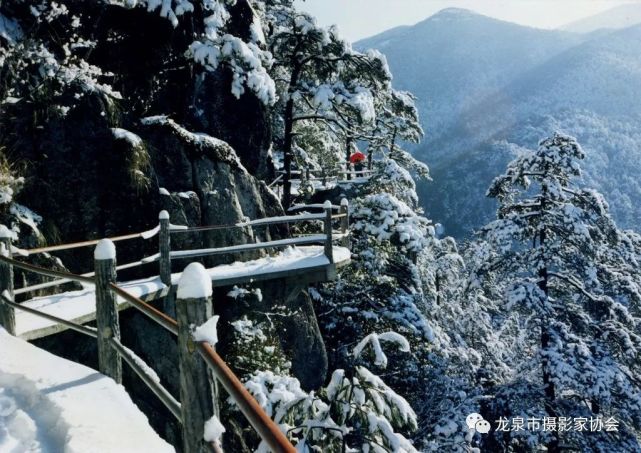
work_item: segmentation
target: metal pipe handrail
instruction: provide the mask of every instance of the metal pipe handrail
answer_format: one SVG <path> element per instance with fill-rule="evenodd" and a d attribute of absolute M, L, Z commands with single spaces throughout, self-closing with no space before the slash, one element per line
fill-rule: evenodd
<path fill-rule="evenodd" d="M 277 177 L 274 181 L 267 186 L 268 188 L 272 188 L 275 185 L 280 181 L 283 179 L 284 175 L 282 173 L 281 175 Z"/>
<path fill-rule="evenodd" d="M 181 405 L 164 386 L 154 380 L 140 365 L 136 360 L 142 360 L 113 337 L 109 340 L 111 345 L 146 385 L 158 398 L 179 422 L 181 422 Z"/>
<path fill-rule="evenodd" d="M 239 253 L 256 250 L 271 248 L 285 247 L 295 245 L 322 243 L 326 240 L 326 236 L 321 234 L 316 234 L 297 238 L 272 241 L 260 243 L 252 243 L 226 247 L 205 249 L 173 251 L 169 253 L 172 259 L 182 259 L 224 254 Z"/>
<path fill-rule="evenodd" d="M 14 295 L 17 295 L 39 290 L 62 285 L 63 284 L 71 282 L 73 280 L 67 278 L 60 279 L 19 288 L 14 290 Z M 138 261 L 124 264 L 115 267 L 116 271 L 129 269 L 152 263 L 159 261 L 159 254 L 155 254 Z M 94 277 L 96 272 L 90 272 L 88 273 L 80 274 L 81 277 Z"/>
<path fill-rule="evenodd" d="M 284 224 L 296 222 L 301 222 L 315 220 L 323 220 L 324 216 L 320 214 L 317 216 L 302 215 L 294 216 L 285 216 L 252 220 L 244 222 L 240 222 L 232 224 L 224 224 L 189 227 L 179 230 L 174 230 L 170 231 L 172 234 L 177 233 L 199 232 L 217 230 L 236 228 L 243 228 L 255 226 L 266 226 L 280 224 Z"/>
<path fill-rule="evenodd" d="M 176 321 L 161 311 L 148 304 L 135 296 L 132 295 L 125 290 L 121 288 L 115 283 L 110 283 L 109 286 L 116 294 L 124 299 L 141 312 L 174 335 L 178 335 L 178 327 Z"/>
<path fill-rule="evenodd" d="M 200 342 L 196 344 L 199 353 L 218 380 L 233 400 L 234 400 L 245 417 L 259 435 L 267 444 L 274 453 L 295 453 L 296 450 L 275 422 L 267 415 L 262 407 L 258 403 L 215 350 L 207 343 Z"/>
<path fill-rule="evenodd" d="M 101 238 L 100 239 L 92 240 L 48 246 L 30 249 L 21 249 L 21 252 L 31 255 L 48 252 L 66 250 L 96 245 L 100 242 Z M 105 238 L 115 242 L 140 238 L 149 239 L 157 234 L 158 227 L 142 232 Z"/>
<path fill-rule="evenodd" d="M 82 283 L 95 284 L 94 278 L 74 274 L 64 271 L 53 270 L 15 260 L 0 254 L 0 261 L 4 262 L 20 269 L 26 270 L 38 274 L 58 278 L 67 279 L 71 281 L 76 281 Z"/>
<path fill-rule="evenodd" d="M 293 205 L 288 208 L 288 211 L 295 211 L 309 209 L 326 209 L 326 208 L 325 204 L 321 203 L 316 203 L 314 204 L 297 204 Z M 332 210 L 338 210 L 342 207 L 339 205 L 331 205 Z"/>
<path fill-rule="evenodd" d="M 94 328 L 83 326 L 49 314 L 34 309 L 13 301 L 4 294 L 0 295 L 4 303 L 13 307 L 24 311 L 31 314 L 63 325 L 75 331 L 93 338 L 97 338 L 97 330 Z"/>
<path fill-rule="evenodd" d="M 325 218 L 324 214 L 300 214 L 298 215 L 285 216 L 275 217 L 270 217 L 261 219 L 257 219 L 244 222 L 239 222 L 237 225 L 241 227 L 254 226 L 264 226 L 269 225 L 289 223 L 310 221 L 315 220 L 322 220 Z"/>

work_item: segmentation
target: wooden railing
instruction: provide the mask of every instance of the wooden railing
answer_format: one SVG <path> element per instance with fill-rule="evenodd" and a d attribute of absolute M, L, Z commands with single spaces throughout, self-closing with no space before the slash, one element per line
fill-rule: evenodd
<path fill-rule="evenodd" d="M 345 180 L 352 180 L 360 177 L 367 178 L 373 174 L 373 170 L 369 168 L 359 170 L 355 170 L 351 164 L 346 166 L 346 168 L 340 167 L 313 169 L 308 167 L 303 170 L 297 170 L 291 169 L 290 174 L 292 179 L 289 181 L 308 182 L 319 181 L 324 188 L 331 182 L 339 182 Z M 277 173 L 278 177 L 267 186 L 270 188 L 279 190 L 283 184 L 286 171 L 280 169 Z"/>
<path fill-rule="evenodd" d="M 235 224 L 192 227 L 171 225 L 167 211 L 160 212 L 158 226 L 146 232 L 88 241 L 23 250 L 12 247 L 8 237 L 0 239 L 0 322 L 6 330 L 15 335 L 15 308 L 46 319 L 93 338 L 98 342 L 99 370 L 120 383 L 122 379 L 122 360 L 124 360 L 181 424 L 183 431 L 183 446 L 186 453 L 201 451 L 203 445 L 217 452 L 221 447 L 216 444 L 203 444 L 203 422 L 214 413 L 217 396 L 208 393 L 208 370 L 227 392 L 262 439 L 274 452 L 295 452 L 294 447 L 246 389 L 229 367 L 210 345 L 204 342 L 195 342 L 197 352 L 206 367 L 198 366 L 194 359 L 190 326 L 202 324 L 211 314 L 211 295 L 201 301 L 173 300 L 171 268 L 171 260 L 315 243 L 324 244 L 324 253 L 329 263 L 333 263 L 333 241 L 338 238 L 345 247 L 349 242 L 349 212 L 347 200 L 343 200 L 339 207 L 327 202 L 322 205 L 295 206 L 293 210 L 307 210 L 322 209 L 324 213 L 292 215 L 241 222 Z M 123 299 L 157 324 L 179 338 L 179 348 L 181 405 L 160 382 L 141 358 L 121 344 L 118 310 L 118 297 Z M 195 250 L 171 251 L 171 234 L 207 231 L 226 228 L 241 228 L 309 221 L 323 221 L 323 234 L 259 243 Z M 14 296 L 56 286 L 74 281 L 86 285 L 96 285 L 96 328 L 88 327 L 15 302 Z M 118 286 L 116 282 L 117 271 L 159 262 L 159 274 L 163 283 L 170 288 L 165 297 L 164 313 Z M 95 245 L 93 272 L 77 275 L 70 272 L 48 269 L 11 258 L 13 250 L 20 256 L 74 249 Z M 149 239 L 157 235 L 159 242 L 159 253 L 132 263 L 117 266 L 114 242 L 140 238 Z M 50 282 L 37 284 L 14 290 L 13 283 L 13 268 L 55 279 Z M 340 220 L 340 232 L 334 234 L 333 223 Z M 177 314 L 175 319 L 169 312 Z"/>

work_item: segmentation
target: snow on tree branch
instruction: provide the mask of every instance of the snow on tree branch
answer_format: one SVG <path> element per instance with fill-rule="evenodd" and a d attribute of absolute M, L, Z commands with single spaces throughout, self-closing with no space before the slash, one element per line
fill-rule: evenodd
<path fill-rule="evenodd" d="M 387 367 L 388 360 L 382 349 L 380 342 L 384 341 L 397 344 L 402 352 L 410 352 L 410 345 L 406 338 L 396 332 L 391 331 L 380 334 L 374 333 L 369 334 L 354 347 L 353 352 L 354 357 L 358 359 L 365 348 L 368 344 L 371 345 L 375 355 L 375 364 L 383 368 Z"/>

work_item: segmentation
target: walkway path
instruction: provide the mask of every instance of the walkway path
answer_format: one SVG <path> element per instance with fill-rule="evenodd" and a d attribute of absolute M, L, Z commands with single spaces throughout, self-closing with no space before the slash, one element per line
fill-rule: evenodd
<path fill-rule="evenodd" d="M 174 448 L 160 438 L 150 426 L 147 419 L 134 404 L 123 387 L 117 384 L 111 379 L 89 368 L 53 355 L 9 334 L 0 327 L 0 423 L 0 452 L 16 452 L 29 451 L 44 453 L 103 453 L 107 452 L 130 453 L 148 452 L 161 453 L 174 452 Z"/>
<path fill-rule="evenodd" d="M 289 248 L 273 256 L 250 261 L 218 266 L 207 270 L 215 287 L 238 285 L 269 279 L 298 276 L 305 277 L 309 283 L 331 280 L 329 273 L 350 262 L 350 252 L 348 248 L 333 246 L 334 266 L 331 266 L 322 246 L 303 246 L 294 248 Z M 80 324 L 95 320 L 95 292 L 93 286 L 89 285 L 84 289 L 51 296 L 35 298 L 23 303 L 24 305 L 54 316 Z M 16 334 L 23 339 L 32 340 L 60 332 L 67 329 L 65 326 L 21 310 L 16 310 Z M 157 276 L 150 278 L 120 283 L 119 286 L 134 296 L 146 301 L 155 300 L 167 294 L 167 287 Z M 176 272 L 172 277 L 172 284 L 176 286 L 181 274 Z M 120 309 L 128 308 L 128 304 L 123 299 L 119 299 Z"/>

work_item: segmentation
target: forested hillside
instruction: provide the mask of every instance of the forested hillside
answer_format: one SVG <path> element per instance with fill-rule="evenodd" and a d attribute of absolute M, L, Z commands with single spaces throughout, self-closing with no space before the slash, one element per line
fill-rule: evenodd
<path fill-rule="evenodd" d="M 510 160 L 512 145 L 526 146 L 552 130 L 562 130 L 578 138 L 592 157 L 586 164 L 585 176 L 589 182 L 607 195 L 616 219 L 625 227 L 638 227 L 641 214 L 636 207 L 640 194 L 634 177 L 637 173 L 639 100 L 639 56 L 641 52 L 638 26 L 589 34 L 534 29 L 491 19 L 468 11 L 446 10 L 421 23 L 398 32 L 390 40 L 385 36 L 371 38 L 358 43 L 359 48 L 377 48 L 386 55 L 399 86 L 415 93 L 427 135 L 422 145 L 414 151 L 416 156 L 430 163 L 435 182 L 421 185 L 419 190 L 423 204 L 431 215 L 443 222 L 449 234 L 459 237 L 469 236 L 477 225 L 489 219 L 495 206 L 483 199 L 483 190 L 502 166 Z"/>

